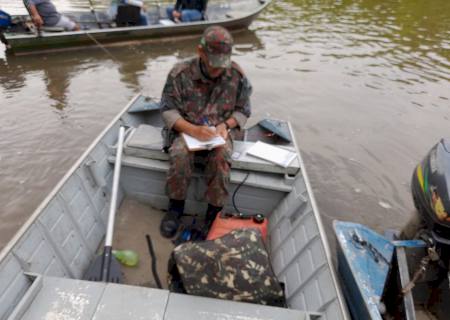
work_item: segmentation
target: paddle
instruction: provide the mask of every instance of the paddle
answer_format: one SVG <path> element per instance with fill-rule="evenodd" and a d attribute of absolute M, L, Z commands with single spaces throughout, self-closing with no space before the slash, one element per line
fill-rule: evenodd
<path fill-rule="evenodd" d="M 108 223 L 106 233 L 105 243 L 102 255 L 98 256 L 91 265 L 84 277 L 85 280 L 94 281 L 111 282 L 120 283 L 122 280 L 122 275 L 119 263 L 112 253 L 112 243 L 115 217 L 117 202 L 117 196 L 119 183 L 124 134 L 125 128 L 120 126 L 116 155 L 116 159 L 114 169 L 113 182 L 110 207 L 108 219 Z"/>
<path fill-rule="evenodd" d="M 90 9 L 92 13 L 94 16 L 95 20 L 101 30 L 102 28 L 102 26 L 98 18 L 92 2 L 92 0 L 88 0 L 90 5 Z"/>

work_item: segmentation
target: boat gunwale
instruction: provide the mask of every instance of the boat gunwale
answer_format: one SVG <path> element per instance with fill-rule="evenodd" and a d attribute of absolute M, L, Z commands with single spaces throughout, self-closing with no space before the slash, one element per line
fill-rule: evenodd
<path fill-rule="evenodd" d="M 330 270 L 331 276 L 334 286 L 336 290 L 336 294 L 345 320 L 349 320 L 351 319 L 345 300 L 341 285 L 338 279 L 337 274 L 337 270 L 334 265 L 332 258 L 331 251 L 326 233 L 324 227 L 322 218 L 318 207 L 315 198 L 311 184 L 307 173 L 305 167 L 302 155 L 297 143 L 295 135 L 292 136 L 294 146 L 298 155 L 300 166 L 300 171 L 302 175 L 311 204 L 312 210 L 314 214 L 319 233 L 324 249 L 326 257 L 327 262 Z M 292 125 L 288 120 L 288 125 L 291 132 L 294 132 Z"/>

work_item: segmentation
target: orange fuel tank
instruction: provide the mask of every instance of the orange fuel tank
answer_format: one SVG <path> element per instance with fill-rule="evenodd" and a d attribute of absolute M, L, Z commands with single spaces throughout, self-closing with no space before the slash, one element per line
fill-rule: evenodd
<path fill-rule="evenodd" d="M 263 215 L 241 216 L 237 215 L 225 216 L 223 214 L 219 213 L 213 223 L 208 233 L 207 240 L 212 240 L 221 237 L 226 234 L 236 229 L 255 228 L 260 230 L 264 241 L 266 240 L 268 225 L 268 221 Z"/>

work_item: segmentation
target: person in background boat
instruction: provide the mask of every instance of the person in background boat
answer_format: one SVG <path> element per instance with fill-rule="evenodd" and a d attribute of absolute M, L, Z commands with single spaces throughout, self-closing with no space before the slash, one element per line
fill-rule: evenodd
<path fill-rule="evenodd" d="M 206 9 L 207 4 L 207 0 L 177 0 L 175 6 L 169 6 L 166 10 L 168 18 L 176 22 L 190 22 L 203 20 Z"/>
<path fill-rule="evenodd" d="M 140 8 L 140 21 L 139 25 L 143 26 L 144 25 L 148 25 L 148 17 L 146 13 L 146 8 L 143 1 L 139 0 L 113 0 L 110 5 L 109 12 L 110 17 L 113 19 L 116 17 L 118 10 L 118 6 L 120 5 L 133 6 Z"/>
<path fill-rule="evenodd" d="M 184 211 L 185 200 L 194 165 L 194 155 L 202 155 L 206 161 L 205 172 L 207 187 L 205 196 L 208 204 L 205 220 L 205 226 L 202 230 L 203 236 L 207 235 L 209 228 L 216 216 L 222 209 L 228 196 L 228 187 L 230 179 L 230 171 L 232 148 L 232 140 L 229 133 L 233 134 L 234 129 L 242 129 L 251 113 L 250 98 L 252 89 L 250 83 L 240 67 L 236 63 L 231 61 L 233 41 L 231 34 L 221 26 L 213 26 L 206 29 L 197 48 L 198 56 L 176 64 L 170 72 L 163 90 L 161 102 L 162 117 L 165 123 L 165 135 L 168 139 L 170 164 L 166 187 L 169 198 L 169 206 L 166 214 L 161 222 L 160 229 L 162 235 L 169 238 L 175 235 L 180 224 L 179 220 Z M 222 136 L 226 141 L 226 145 L 207 151 L 193 152 L 189 151 L 180 133 L 185 133 L 203 141 L 210 139 L 217 135 Z"/>
<path fill-rule="evenodd" d="M 79 25 L 66 16 L 59 13 L 56 9 L 53 3 L 49 0 L 24 0 L 24 3 L 31 16 L 33 22 L 39 30 L 42 26 L 62 28 L 67 31 L 75 31 L 80 30 Z"/>

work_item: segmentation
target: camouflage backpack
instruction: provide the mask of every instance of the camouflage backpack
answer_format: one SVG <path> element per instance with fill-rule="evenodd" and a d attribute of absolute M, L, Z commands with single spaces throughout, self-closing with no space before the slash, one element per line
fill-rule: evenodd
<path fill-rule="evenodd" d="M 241 229 L 235 230 L 220 238 L 213 240 L 198 242 L 187 242 L 176 247 L 169 262 L 169 287 L 171 291 L 182 292 L 189 294 L 208 297 L 283 307 L 286 305 L 283 289 L 274 274 L 271 267 L 268 254 L 266 250 L 259 229 Z"/>

